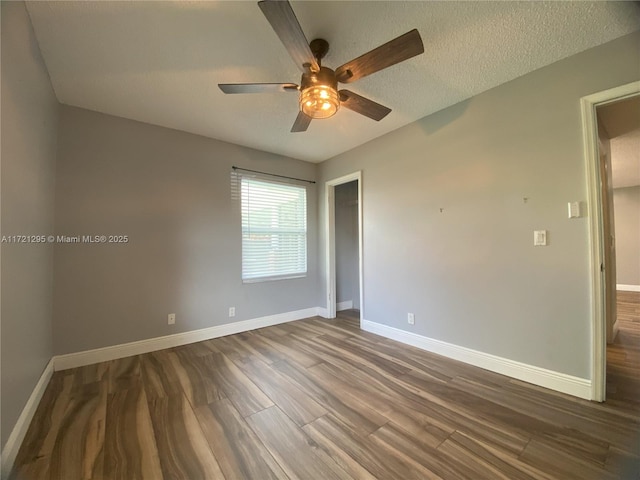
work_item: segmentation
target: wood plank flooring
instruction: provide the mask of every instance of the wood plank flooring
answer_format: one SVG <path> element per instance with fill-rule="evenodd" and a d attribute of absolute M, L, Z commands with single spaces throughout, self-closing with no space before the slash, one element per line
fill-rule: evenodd
<path fill-rule="evenodd" d="M 620 408 L 636 413 L 640 411 L 640 292 L 617 291 L 617 312 L 619 331 L 614 340 L 613 344 L 607 346 L 607 402 Z"/>
<path fill-rule="evenodd" d="M 354 312 L 343 312 L 335 321 L 313 318 L 143 355 L 55 373 L 43 397 L 18 456 L 12 480 L 210 479 L 239 480 L 299 479 L 304 480 L 358 479 L 408 480 L 441 479 L 567 480 L 640 479 L 640 294 L 624 295 L 621 299 L 618 341 L 608 348 L 608 400 L 604 405 L 577 399 L 434 355 L 360 330 Z"/>

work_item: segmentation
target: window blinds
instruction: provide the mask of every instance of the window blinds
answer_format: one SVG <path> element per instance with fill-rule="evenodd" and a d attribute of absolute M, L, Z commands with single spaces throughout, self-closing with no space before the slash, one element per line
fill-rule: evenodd
<path fill-rule="evenodd" d="M 279 183 L 251 177 L 241 176 L 242 247 L 242 278 L 244 282 L 297 277 L 306 275 L 307 267 L 307 222 L 306 189 L 298 185 Z"/>

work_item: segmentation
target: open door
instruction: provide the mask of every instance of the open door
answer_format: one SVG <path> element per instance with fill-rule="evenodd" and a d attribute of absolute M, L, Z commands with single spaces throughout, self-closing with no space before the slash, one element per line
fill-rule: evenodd
<path fill-rule="evenodd" d="M 628 84 L 581 98 L 584 148 L 587 172 L 590 249 L 590 260 L 592 339 L 591 400 L 602 402 L 606 399 L 606 344 L 615 338 L 616 302 L 616 283 L 614 222 L 613 217 L 613 196 L 610 153 L 607 142 L 602 140 L 602 131 L 598 129 L 597 108 L 640 95 L 640 80 Z"/>
<path fill-rule="evenodd" d="M 337 309 L 336 266 L 336 231 L 335 190 L 337 186 L 352 182 L 357 180 L 357 206 L 358 226 L 357 230 L 358 254 L 358 271 L 359 283 L 358 302 L 360 310 L 360 321 L 364 316 L 364 306 L 363 263 L 363 249 L 362 188 L 362 176 L 360 171 L 328 181 L 325 185 L 326 207 L 326 222 L 325 226 L 326 240 L 326 302 L 327 318 L 335 318 Z"/>

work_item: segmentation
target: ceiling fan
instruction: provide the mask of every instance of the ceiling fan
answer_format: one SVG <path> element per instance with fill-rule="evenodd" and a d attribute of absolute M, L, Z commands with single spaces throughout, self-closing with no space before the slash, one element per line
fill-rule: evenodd
<path fill-rule="evenodd" d="M 424 52 L 422 40 L 418 31 L 414 29 L 346 63 L 334 70 L 321 65 L 321 61 L 329 49 L 329 43 L 323 39 L 314 39 L 309 44 L 291 6 L 287 0 L 262 0 L 258 5 L 295 62 L 303 72 L 299 85 L 292 83 L 263 83 L 219 84 L 219 88 L 226 94 L 293 92 L 299 93 L 299 102 L 300 110 L 290 132 L 301 132 L 306 131 L 312 119 L 320 119 L 332 117 L 341 106 L 377 121 L 385 117 L 392 110 L 386 107 L 346 89 L 338 90 L 338 83 L 349 83 L 418 55 Z"/>

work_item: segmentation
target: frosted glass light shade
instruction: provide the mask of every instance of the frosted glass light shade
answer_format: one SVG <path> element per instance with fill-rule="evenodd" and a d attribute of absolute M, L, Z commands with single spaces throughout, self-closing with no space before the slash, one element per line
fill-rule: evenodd
<path fill-rule="evenodd" d="M 332 117 L 338 111 L 340 103 L 338 93 L 335 89 L 325 85 L 313 85 L 302 90 L 300 96 L 300 107 L 303 113 L 314 119 L 320 119 Z"/>

